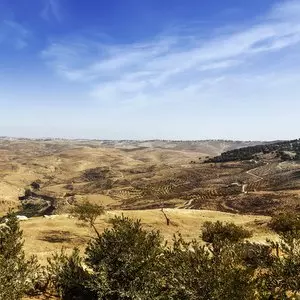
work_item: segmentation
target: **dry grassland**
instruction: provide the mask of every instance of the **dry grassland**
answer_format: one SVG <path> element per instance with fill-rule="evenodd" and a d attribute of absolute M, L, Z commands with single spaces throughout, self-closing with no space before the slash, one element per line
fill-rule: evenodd
<path fill-rule="evenodd" d="M 205 221 L 212 221 L 233 222 L 246 228 L 252 230 L 254 234 L 252 240 L 258 242 L 265 242 L 266 238 L 271 238 L 275 239 L 277 236 L 268 229 L 267 224 L 270 218 L 265 216 L 240 215 L 205 210 L 201 211 L 197 210 L 164 209 L 171 221 L 171 225 L 167 226 L 164 216 L 160 210 L 128 211 L 109 211 L 97 220 L 97 227 L 101 233 L 105 228 L 109 227 L 109 219 L 115 216 L 119 216 L 123 214 L 128 217 L 136 219 L 140 219 L 145 229 L 152 230 L 160 230 L 166 240 L 171 242 L 174 234 L 180 232 L 185 239 L 190 240 L 195 238 L 199 238 L 202 226 Z M 28 220 L 21 223 L 24 235 L 25 243 L 25 250 L 27 255 L 33 254 L 37 255 L 41 263 L 46 263 L 46 258 L 63 247 L 69 250 L 76 247 L 82 250 L 85 248 L 87 242 L 94 236 L 93 232 L 89 227 L 83 226 L 77 220 L 68 218 L 68 215 L 62 215 L 52 219 L 47 219 L 39 217 Z"/>

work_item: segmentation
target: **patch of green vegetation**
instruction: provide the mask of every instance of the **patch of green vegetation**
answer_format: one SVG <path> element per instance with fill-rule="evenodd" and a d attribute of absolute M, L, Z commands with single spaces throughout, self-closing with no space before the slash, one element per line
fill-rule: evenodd
<path fill-rule="evenodd" d="M 88 299 L 93 300 L 136 299 L 209 300 L 298 299 L 300 291 L 300 215 L 284 214 L 273 217 L 269 225 L 279 234 L 280 242 L 250 243 L 247 239 L 251 236 L 251 232 L 231 223 L 207 222 L 203 225 L 201 238 L 186 242 L 179 233 L 173 237 L 173 242 L 169 244 L 164 241 L 159 231 L 148 231 L 143 228 L 140 220 L 133 220 L 123 216 L 115 217 L 109 221 L 111 226 L 102 233 L 95 231 L 96 235 L 88 244 L 83 257 L 76 248 L 70 256 L 63 251 L 49 258 L 47 267 L 41 274 L 34 260 L 26 260 L 22 248 L 22 235 L 16 217 L 10 214 L 0 222 L 0 299 L 20 299 L 25 294 L 41 291 L 41 286 L 48 287 L 48 291 L 64 299 Z M 77 206 L 76 217 L 92 226 L 98 216 L 103 213 L 103 209 L 87 203 Z"/>
<path fill-rule="evenodd" d="M 258 154 L 266 154 L 274 152 L 276 156 L 284 160 L 300 160 L 300 139 L 295 140 L 286 141 L 253 146 L 240 148 L 225 152 L 220 155 L 206 160 L 205 163 L 213 163 L 234 161 L 238 161 L 256 159 Z"/>

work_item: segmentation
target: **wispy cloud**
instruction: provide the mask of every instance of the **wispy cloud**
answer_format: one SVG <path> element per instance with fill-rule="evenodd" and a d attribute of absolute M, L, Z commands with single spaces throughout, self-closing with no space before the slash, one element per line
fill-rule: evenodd
<path fill-rule="evenodd" d="M 55 42 L 42 52 L 43 59 L 56 71 L 65 78 L 71 81 L 82 82 L 90 86 L 90 95 L 104 101 L 135 103 L 145 103 L 155 101 L 197 101 L 200 97 L 203 101 L 215 99 L 224 95 L 233 99 L 248 97 L 250 90 L 256 86 L 266 87 L 268 80 L 290 80 L 292 83 L 300 70 L 294 60 L 300 63 L 300 57 L 296 54 L 300 52 L 300 1 L 285 1 L 273 7 L 269 13 L 258 19 L 251 27 L 223 32 L 206 38 L 194 29 L 189 31 L 189 35 L 163 35 L 151 39 L 146 42 L 139 42 L 132 44 L 105 44 L 97 39 L 85 39 L 79 36 Z M 289 56 L 293 55 L 293 64 Z"/>
<path fill-rule="evenodd" d="M 61 22 L 63 18 L 61 9 L 61 5 L 60 0 L 44 0 L 44 5 L 43 9 L 41 13 L 42 18 L 43 18 L 48 21 L 49 21 L 54 18 L 56 20 L 60 22 Z"/>
<path fill-rule="evenodd" d="M 30 38 L 30 33 L 25 27 L 18 23 L 14 21 L 10 20 L 5 20 L 1 22 L 0 23 L 0 44 L 7 44 L 15 48 L 16 49 L 21 49 L 25 48 L 28 44 L 29 36 Z"/>

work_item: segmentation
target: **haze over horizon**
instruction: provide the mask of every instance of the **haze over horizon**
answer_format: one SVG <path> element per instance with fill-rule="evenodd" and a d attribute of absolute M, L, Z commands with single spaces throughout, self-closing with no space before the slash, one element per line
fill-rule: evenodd
<path fill-rule="evenodd" d="M 117 142 L 122 141 L 143 142 L 152 141 L 156 141 L 161 142 L 159 141 L 180 142 L 195 142 L 218 141 L 224 141 L 240 142 L 244 143 L 251 142 L 274 143 L 282 141 L 291 141 L 290 139 L 286 140 L 278 140 L 280 139 L 274 140 L 237 140 L 217 138 L 205 139 L 165 139 L 161 138 L 147 139 L 125 139 L 127 138 L 119 139 L 115 139 L 95 138 L 73 137 L 69 137 L 41 136 L 37 137 L 27 136 L 8 136 L 2 135 L 4 136 L 0 136 L 0 141 L 1 139 L 6 140 L 34 140 L 32 141 L 39 140 L 51 140 L 80 141 L 106 141 L 110 141 Z M 300 138 L 294 138 L 296 139 L 291 139 L 294 140 L 300 140 Z M 247 147 L 247 145 L 244 146 Z"/>
<path fill-rule="evenodd" d="M 249 1 L 227 0 L 202 1 L 192 0 L 183 1 L 135 0 L 91 1 L 75 0 L 0 0 L 0 136 L 115 139 L 159 139 L 192 140 L 215 139 L 246 140 L 278 140 L 299 138 L 300 118 L 300 0 L 257 0 Z"/>

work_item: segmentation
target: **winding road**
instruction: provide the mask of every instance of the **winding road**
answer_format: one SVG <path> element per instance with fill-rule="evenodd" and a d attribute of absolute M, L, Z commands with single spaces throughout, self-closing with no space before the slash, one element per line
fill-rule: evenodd
<path fill-rule="evenodd" d="M 254 182 L 258 182 L 264 179 L 263 177 L 257 175 L 252 173 L 255 170 L 262 167 L 263 166 L 259 166 L 259 167 L 254 168 L 247 171 L 246 172 L 247 174 L 252 176 L 256 178 L 257 180 Z M 248 185 L 249 184 L 243 184 L 242 187 L 242 193 L 247 193 L 246 189 Z M 265 166 L 269 164 L 268 162 L 265 162 Z"/>

